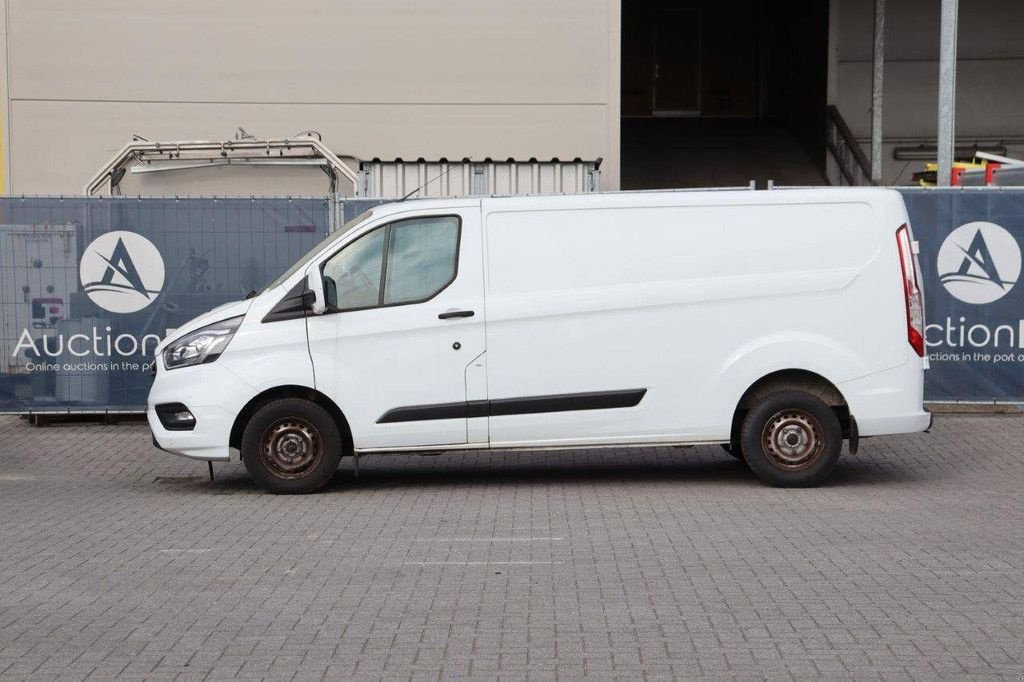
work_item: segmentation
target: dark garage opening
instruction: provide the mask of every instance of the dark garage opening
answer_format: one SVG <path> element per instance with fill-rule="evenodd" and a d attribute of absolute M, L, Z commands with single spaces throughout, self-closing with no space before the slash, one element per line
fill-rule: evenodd
<path fill-rule="evenodd" d="M 770 178 L 780 185 L 824 184 L 826 86 L 827 82 L 828 0 L 731 0 L 623 0 L 622 43 L 622 189 L 747 185 L 753 179 L 762 187 Z"/>

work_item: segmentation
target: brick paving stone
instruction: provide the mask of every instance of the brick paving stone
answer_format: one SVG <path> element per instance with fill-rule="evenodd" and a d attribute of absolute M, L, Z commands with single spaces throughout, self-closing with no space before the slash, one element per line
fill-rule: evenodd
<path fill-rule="evenodd" d="M 0 417 L 0 679 L 313 679 L 570 678 L 584 676 L 619 679 L 836 677 L 861 679 L 1024 678 L 1024 417 L 939 415 L 931 434 L 863 440 L 860 455 L 845 455 L 829 484 L 810 490 L 767 489 L 719 448 L 563 451 L 536 453 L 454 453 L 435 457 L 379 456 L 362 459 L 358 480 L 347 461 L 324 493 L 305 496 L 272 496 L 258 492 L 237 462 L 215 465 L 217 478 L 208 482 L 204 465 L 154 450 L 145 425 L 72 423 L 36 428 L 15 417 Z"/>

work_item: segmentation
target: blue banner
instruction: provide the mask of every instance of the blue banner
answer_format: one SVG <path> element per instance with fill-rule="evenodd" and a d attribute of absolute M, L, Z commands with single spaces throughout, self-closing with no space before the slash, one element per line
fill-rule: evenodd
<path fill-rule="evenodd" d="M 0 413 L 143 411 L 150 383 L 148 371 L 154 346 L 166 333 L 200 313 L 259 288 L 289 266 L 331 230 L 329 199 L 263 199 L 0 198 L 0 347 L 4 360 L 0 368 Z M 1024 227 L 1024 189 L 901 189 L 919 245 L 927 320 L 926 339 L 931 368 L 926 374 L 926 400 L 1024 402 L 1024 284 L 1020 284 Z M 380 200 L 352 200 L 338 208 L 345 220 L 377 204 Z"/>
<path fill-rule="evenodd" d="M 199 314 L 228 301 L 237 300 L 274 279 L 330 231 L 330 208 L 328 199 L 251 198 L 242 199 L 0 198 L 0 342 L 4 360 L 0 370 L 0 413 L 143 411 L 151 381 L 149 370 L 154 347 L 166 333 Z"/>
<path fill-rule="evenodd" d="M 1024 284 L 1020 284 L 1024 230 L 1024 190 L 1005 189 L 901 189 L 916 238 L 920 244 L 920 259 L 926 303 L 926 343 L 931 369 L 926 373 L 925 392 L 926 400 L 947 401 L 1024 402 Z"/>

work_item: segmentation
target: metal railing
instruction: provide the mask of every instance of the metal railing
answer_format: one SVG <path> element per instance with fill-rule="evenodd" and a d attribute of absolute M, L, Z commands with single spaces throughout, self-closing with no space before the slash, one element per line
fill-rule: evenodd
<path fill-rule="evenodd" d="M 870 163 L 838 109 L 833 105 L 828 105 L 826 111 L 826 147 L 837 167 L 841 176 L 842 184 L 853 186 L 872 185 Z"/>

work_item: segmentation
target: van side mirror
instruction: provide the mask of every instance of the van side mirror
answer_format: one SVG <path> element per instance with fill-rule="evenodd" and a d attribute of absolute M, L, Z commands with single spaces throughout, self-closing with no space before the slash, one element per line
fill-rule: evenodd
<path fill-rule="evenodd" d="M 307 292 L 310 296 L 309 307 L 312 313 L 316 315 L 320 315 L 324 313 L 326 309 L 326 303 L 322 277 L 319 268 L 313 267 L 307 274 L 307 279 L 306 284 L 307 288 Z"/>

